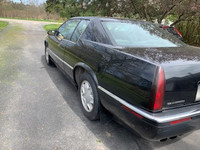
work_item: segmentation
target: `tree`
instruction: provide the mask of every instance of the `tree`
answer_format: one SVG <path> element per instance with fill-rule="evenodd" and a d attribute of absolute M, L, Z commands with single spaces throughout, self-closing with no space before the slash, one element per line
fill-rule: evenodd
<path fill-rule="evenodd" d="M 74 0 L 47 0 L 46 3 L 46 11 L 49 13 L 55 12 L 59 14 L 62 18 L 63 17 L 69 18 L 75 16 L 79 16 L 83 11 L 84 13 L 84 8 L 85 4 L 84 0 L 78 0 L 80 1 Z"/>
<path fill-rule="evenodd" d="M 153 22 L 157 21 L 158 23 L 162 23 L 163 19 L 170 15 L 177 17 L 175 21 L 172 26 L 181 21 L 188 20 L 192 20 L 196 18 L 194 17 L 199 16 L 200 7 L 199 9 L 200 4 L 199 0 L 164 0 L 166 1 L 160 0 L 114 0 L 116 1 L 110 0 L 47 0 L 46 5 L 46 12 L 57 12 L 62 17 L 67 17 L 67 18 L 75 16 L 85 15 L 102 16 L 113 17 L 113 16 L 133 18 L 139 19 L 143 19 L 147 21 Z"/>
<path fill-rule="evenodd" d="M 137 14 L 138 15 L 140 19 L 144 19 L 151 22 L 157 20 L 158 23 L 161 23 L 163 19 L 165 19 L 167 16 L 172 15 L 177 17 L 177 20 L 171 25 L 174 25 L 179 22 L 182 21 L 195 18 L 196 16 L 200 16 L 199 15 L 200 8 L 196 6 L 199 6 L 200 4 L 199 0 L 164 0 L 166 1 L 158 0 L 124 0 L 124 3 L 128 3 L 128 4 L 132 10 L 133 10 L 135 15 Z"/>
<path fill-rule="evenodd" d="M 193 21 L 200 17 L 200 1 L 196 0 L 184 0 L 186 1 L 182 1 L 182 5 L 181 5 L 174 11 L 174 15 L 177 15 L 177 19 L 174 21 L 175 22 L 171 24 L 171 26 L 175 25 L 180 22 L 183 21 Z"/>
<path fill-rule="evenodd" d="M 20 3 L 9 0 L 0 0 L 0 17 L 6 17 L 23 18 L 31 18 L 40 19 L 54 19 L 58 20 L 59 18 L 59 16 L 55 14 L 52 14 L 50 15 L 45 12 L 45 8 L 43 4 L 40 4 L 35 1 L 37 0 L 21 0 Z"/>

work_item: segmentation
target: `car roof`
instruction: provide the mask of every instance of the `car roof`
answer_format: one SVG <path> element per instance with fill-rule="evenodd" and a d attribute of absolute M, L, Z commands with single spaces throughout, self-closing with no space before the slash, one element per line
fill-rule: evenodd
<path fill-rule="evenodd" d="M 129 21 L 142 22 L 146 22 L 148 21 L 138 20 L 131 19 L 125 18 L 118 18 L 104 17 L 92 16 L 88 16 L 84 17 L 80 16 L 81 17 L 74 17 L 69 19 L 81 19 L 94 20 L 99 19 L 97 20 L 104 21 Z"/>
<path fill-rule="evenodd" d="M 101 17 L 94 17 L 90 16 L 92 17 L 74 17 L 70 19 L 82 19 L 93 20 L 97 20 L 95 19 L 100 20 L 110 20 L 108 21 L 121 20 L 119 18 L 115 18 Z"/>

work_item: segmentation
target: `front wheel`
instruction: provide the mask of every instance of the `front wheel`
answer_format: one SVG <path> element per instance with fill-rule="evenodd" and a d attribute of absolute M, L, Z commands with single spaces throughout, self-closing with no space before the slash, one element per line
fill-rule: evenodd
<path fill-rule="evenodd" d="M 86 73 L 81 74 L 79 81 L 78 92 L 79 90 L 79 97 L 80 99 L 83 112 L 86 117 L 91 120 L 95 120 L 99 119 L 100 114 L 99 116 L 100 106 L 99 99 L 97 91 L 96 85 L 93 79 L 89 74 L 85 72 Z"/>

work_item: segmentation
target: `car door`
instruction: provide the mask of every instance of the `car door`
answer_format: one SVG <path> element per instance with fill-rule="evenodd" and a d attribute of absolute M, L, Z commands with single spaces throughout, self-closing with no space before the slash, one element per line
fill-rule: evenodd
<path fill-rule="evenodd" d="M 61 60 L 63 59 L 63 51 L 61 47 L 60 48 L 60 44 L 63 38 L 64 38 L 63 34 L 64 36 L 64 28 L 66 27 L 67 23 L 68 22 L 66 22 L 62 24 L 57 31 L 56 30 L 54 35 L 49 35 L 49 39 L 48 41 L 50 52 L 51 57 L 53 58 L 57 65 L 58 65 L 62 68 L 63 68 L 63 64 Z"/>
<path fill-rule="evenodd" d="M 70 20 L 66 22 L 61 25 L 57 31 L 56 31 L 54 36 L 50 36 L 49 45 L 50 45 L 49 47 L 52 52 L 53 52 L 52 57 L 53 57 L 55 62 L 58 64 L 61 69 L 64 69 L 63 58 L 64 60 L 64 50 L 63 46 L 65 42 L 65 39 L 67 39 L 71 38 L 71 36 L 74 30 L 78 24 L 79 22 L 79 20 Z"/>
<path fill-rule="evenodd" d="M 75 29 L 71 37 L 63 40 L 63 42 L 62 46 L 64 49 L 64 61 L 65 61 L 64 66 L 64 70 L 72 79 L 73 77 L 73 66 L 77 63 L 81 61 L 82 62 L 80 55 L 81 55 L 82 51 L 81 52 L 81 47 L 77 45 L 77 42 L 89 23 L 89 20 L 81 20 L 77 27 Z"/>

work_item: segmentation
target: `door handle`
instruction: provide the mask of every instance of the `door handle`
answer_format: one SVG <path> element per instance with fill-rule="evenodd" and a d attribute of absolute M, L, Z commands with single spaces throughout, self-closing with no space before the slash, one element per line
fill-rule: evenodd
<path fill-rule="evenodd" d="M 64 37 L 63 35 L 59 33 L 58 36 L 56 36 L 59 41 L 60 41 L 65 38 Z"/>

